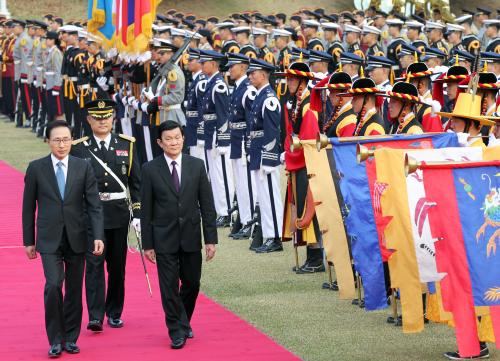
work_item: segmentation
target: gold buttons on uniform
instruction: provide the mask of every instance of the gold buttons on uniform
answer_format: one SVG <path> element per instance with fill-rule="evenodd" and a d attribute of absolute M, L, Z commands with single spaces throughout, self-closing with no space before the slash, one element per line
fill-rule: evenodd
<path fill-rule="evenodd" d="M 104 184 L 107 188 L 108 184 L 108 183 L 104 183 Z"/>
<path fill-rule="evenodd" d="M 106 176 L 108 176 L 108 173 L 106 172 L 103 174 Z"/>

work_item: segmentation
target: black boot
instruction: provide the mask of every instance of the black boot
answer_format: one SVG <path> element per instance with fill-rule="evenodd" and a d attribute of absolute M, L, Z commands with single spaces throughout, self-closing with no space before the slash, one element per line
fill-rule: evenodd
<path fill-rule="evenodd" d="M 263 245 L 263 241 L 262 230 L 260 224 L 260 222 L 257 222 L 254 227 L 253 234 L 252 232 L 251 244 L 249 248 L 250 250 L 255 251 Z"/>
<path fill-rule="evenodd" d="M 305 274 L 321 272 L 325 272 L 325 268 L 323 260 L 322 249 L 320 248 L 313 248 L 307 247 L 307 258 L 305 264 L 298 269 L 296 273 L 299 274 Z"/>
<path fill-rule="evenodd" d="M 269 253 L 274 252 L 283 251 L 283 248 L 282 243 L 280 238 L 269 238 L 264 242 L 262 246 L 256 249 L 256 253 Z"/>
<path fill-rule="evenodd" d="M 216 222 L 216 226 L 220 228 L 227 227 L 231 226 L 230 225 L 230 216 L 219 216 Z"/>
<path fill-rule="evenodd" d="M 230 237 L 234 238 L 235 235 L 239 233 L 239 232 L 243 227 L 242 223 L 241 222 L 239 212 L 237 212 L 237 214 L 231 225 L 231 230 L 229 236 Z"/>
<path fill-rule="evenodd" d="M 245 225 L 245 226 L 241 228 L 239 232 L 233 235 L 233 239 L 237 240 L 242 239 L 249 239 L 251 235 L 252 226 L 250 225 Z"/>

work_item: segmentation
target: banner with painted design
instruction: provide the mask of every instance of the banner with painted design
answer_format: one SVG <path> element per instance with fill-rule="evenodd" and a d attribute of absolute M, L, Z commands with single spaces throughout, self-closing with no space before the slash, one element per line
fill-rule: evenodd
<path fill-rule="evenodd" d="M 364 287 L 365 305 L 367 310 L 387 308 L 387 298 L 384 279 L 383 258 L 387 259 L 391 252 L 384 247 L 383 233 L 382 231 L 389 220 L 382 217 L 379 203 L 380 195 L 383 191 L 383 186 L 376 186 L 376 170 L 374 160 L 358 163 L 356 159 L 356 144 L 361 144 L 371 149 L 382 147 L 409 149 L 457 147 L 458 142 L 455 134 L 447 133 L 437 133 L 433 134 L 384 136 L 380 137 L 354 137 L 346 139 L 330 138 L 335 164 L 335 169 L 340 179 L 339 183 L 344 205 L 342 206 L 346 211 L 345 223 L 351 244 L 351 249 L 356 269 L 362 277 Z"/>

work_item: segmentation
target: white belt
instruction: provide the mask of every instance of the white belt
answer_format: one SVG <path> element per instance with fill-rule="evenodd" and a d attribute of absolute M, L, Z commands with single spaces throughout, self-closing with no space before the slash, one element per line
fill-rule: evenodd
<path fill-rule="evenodd" d="M 187 111 L 186 114 L 186 116 L 191 117 L 197 117 L 198 115 L 198 111 Z"/>
<path fill-rule="evenodd" d="M 46 77 L 47 76 L 51 76 L 55 74 L 55 72 L 49 71 L 50 72 L 45 72 Z"/>
<path fill-rule="evenodd" d="M 203 116 L 203 120 L 207 121 L 212 120 L 213 120 L 217 119 L 217 115 L 215 114 L 204 114 Z"/>
<path fill-rule="evenodd" d="M 14 63 L 16 65 L 20 64 L 20 60 L 15 60 Z"/>
<path fill-rule="evenodd" d="M 127 196 L 126 192 L 115 192 L 111 193 L 105 192 L 99 192 L 99 196 L 101 201 L 109 201 L 114 200 L 125 199 L 128 197 Z"/>
<path fill-rule="evenodd" d="M 179 104 L 173 104 L 175 105 L 161 106 L 158 108 L 165 110 L 163 111 L 167 111 L 181 109 L 181 105 Z"/>
<path fill-rule="evenodd" d="M 36 69 L 39 73 L 40 72 L 43 70 L 43 67 L 36 67 Z"/>
<path fill-rule="evenodd" d="M 230 129 L 235 130 L 241 130 L 246 129 L 246 122 L 237 122 L 233 123 L 229 123 Z"/>
<path fill-rule="evenodd" d="M 89 89 L 90 87 L 90 85 L 88 84 L 82 84 L 81 87 L 81 89 Z"/>
<path fill-rule="evenodd" d="M 250 133 L 250 137 L 253 138 L 257 138 L 265 136 L 264 135 L 264 131 L 262 130 L 258 130 L 260 131 L 251 131 Z"/>
<path fill-rule="evenodd" d="M 69 80 L 73 82 L 74 82 L 78 81 L 78 77 L 69 77 Z"/>

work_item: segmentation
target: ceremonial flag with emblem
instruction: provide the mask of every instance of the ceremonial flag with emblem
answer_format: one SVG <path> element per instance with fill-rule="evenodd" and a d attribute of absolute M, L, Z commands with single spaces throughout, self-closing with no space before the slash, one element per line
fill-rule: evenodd
<path fill-rule="evenodd" d="M 418 332 L 423 330 L 422 283 L 439 281 L 443 275 L 438 273 L 436 267 L 434 241 L 430 233 L 429 224 L 427 215 L 430 209 L 434 204 L 425 196 L 422 171 L 418 170 L 405 177 L 405 156 L 418 161 L 479 161 L 483 159 L 483 149 L 479 147 L 460 147 L 452 148 L 408 150 L 381 148 L 373 152 L 376 166 L 376 184 L 385 184 L 384 188 L 378 200 L 382 218 L 388 220 L 383 229 L 378 230 L 383 233 L 384 245 L 393 252 L 388 260 L 392 288 L 399 289 L 403 318 L 403 332 Z M 445 321 L 440 316 L 438 294 L 427 300 L 427 317 L 438 322 Z M 436 311 L 431 315 L 429 311 L 432 307 Z"/>
<path fill-rule="evenodd" d="M 114 23 L 115 15 L 115 5 L 116 0 L 89 0 L 88 7 L 88 21 L 87 28 L 90 33 L 97 35 L 103 39 L 103 45 L 106 49 L 114 46 L 114 37 L 116 28 Z"/>
<path fill-rule="evenodd" d="M 436 204 L 429 212 L 429 221 L 432 234 L 435 239 L 437 270 L 446 274 L 441 283 L 443 303 L 444 308 L 452 313 L 456 329 L 456 337 L 460 355 L 465 358 L 479 354 L 479 342 L 477 324 L 477 306 L 488 308 L 498 348 L 500 344 L 500 162 L 497 154 L 496 161 L 456 164 L 423 166 L 424 185 L 427 198 Z"/>
<path fill-rule="evenodd" d="M 336 169 L 340 179 L 340 187 L 344 203 L 348 213 L 345 222 L 351 243 L 352 254 L 356 269 L 360 274 L 364 283 L 365 306 L 367 310 L 387 308 L 387 298 L 384 279 L 382 258 L 387 258 L 390 253 L 383 245 L 383 232 L 379 233 L 385 226 L 389 220 L 381 216 L 379 203 L 375 204 L 383 192 L 385 184 L 376 184 L 376 173 L 374 160 L 358 163 L 356 159 L 356 145 L 359 143 L 370 148 L 386 147 L 407 149 L 438 148 L 458 146 L 456 135 L 448 133 L 439 133 L 435 134 L 413 135 L 404 135 L 351 139 L 331 138 Z"/>

